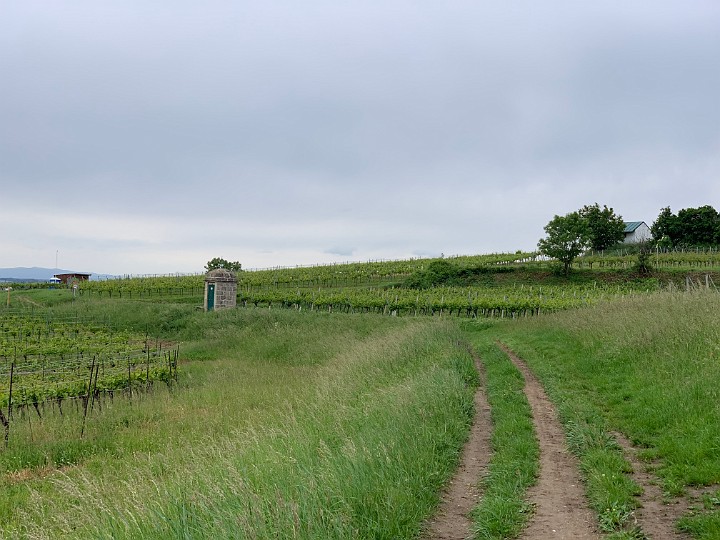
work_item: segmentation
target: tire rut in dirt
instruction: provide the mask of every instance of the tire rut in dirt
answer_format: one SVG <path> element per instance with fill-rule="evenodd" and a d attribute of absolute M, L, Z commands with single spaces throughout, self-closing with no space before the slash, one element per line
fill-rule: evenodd
<path fill-rule="evenodd" d="M 642 463 L 638 456 L 638 451 L 626 437 L 620 433 L 612 433 L 622 448 L 625 457 L 633 468 L 632 479 L 643 489 L 643 493 L 639 496 L 640 507 L 633 512 L 635 520 L 647 537 L 653 540 L 671 540 L 691 539 L 690 535 L 675 530 L 675 524 L 690 508 L 694 501 L 690 498 L 678 498 L 666 501 L 656 478 L 648 469 L 649 465 Z"/>
<path fill-rule="evenodd" d="M 570 540 L 595 539 L 600 538 L 597 529 L 597 519 L 588 506 L 580 476 L 576 458 L 569 452 L 565 443 L 565 436 L 554 406 L 545 393 L 543 387 L 524 362 L 505 345 L 498 342 L 499 347 L 505 352 L 524 377 L 525 381 L 525 392 L 532 411 L 536 434 L 540 450 L 540 470 L 537 484 L 528 490 L 528 497 L 535 510 L 530 522 L 520 538 L 529 540 L 548 539 Z"/>
<path fill-rule="evenodd" d="M 481 478 L 487 471 L 490 459 L 492 426 L 490 414 L 490 408 L 485 391 L 485 371 L 484 366 L 475 352 L 471 350 L 476 368 L 480 376 L 480 384 L 474 396 L 475 415 L 468 440 L 463 449 L 460 464 L 456 473 L 443 494 L 439 510 L 433 519 L 426 524 L 426 531 L 421 537 L 428 540 L 463 540 L 472 538 L 470 513 L 478 503 L 480 492 L 478 485 Z"/>

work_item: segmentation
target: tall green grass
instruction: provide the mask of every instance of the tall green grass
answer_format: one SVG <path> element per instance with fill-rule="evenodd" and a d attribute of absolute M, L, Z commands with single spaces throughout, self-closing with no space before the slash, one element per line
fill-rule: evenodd
<path fill-rule="evenodd" d="M 688 487 L 720 484 L 720 294 L 705 292 L 692 294 L 662 294 L 630 298 L 579 311 L 558 314 L 530 321 L 499 326 L 497 331 L 528 363 L 537 374 L 556 403 L 567 428 L 571 447 L 580 455 L 591 502 L 600 514 L 601 524 L 606 531 L 627 532 L 629 526 L 626 522 L 636 503 L 633 498 L 638 491 L 625 474 L 629 467 L 609 432 L 616 430 L 625 433 L 642 451 L 643 459 L 658 462 L 657 472 L 668 495 L 680 495 Z M 720 509 L 711 503 L 706 509 L 682 520 L 680 525 L 700 538 L 720 538 Z"/>
<path fill-rule="evenodd" d="M 470 356 L 457 346 L 460 337 L 455 326 L 439 320 L 417 320 L 263 310 L 238 310 L 205 314 L 174 306 L 124 307 L 118 304 L 106 307 L 117 325 L 174 323 L 165 333 L 185 341 L 180 388 L 146 396 L 140 403 L 110 405 L 88 424 L 87 437 L 98 445 L 68 467 L 18 483 L 5 475 L 0 503 L 2 535 L 44 538 L 413 538 L 437 503 L 438 492 L 455 467 L 472 418 L 472 398 L 477 380 Z M 143 321 L 142 308 L 159 316 L 160 322 Z M 177 309 L 177 320 L 164 314 Z"/>

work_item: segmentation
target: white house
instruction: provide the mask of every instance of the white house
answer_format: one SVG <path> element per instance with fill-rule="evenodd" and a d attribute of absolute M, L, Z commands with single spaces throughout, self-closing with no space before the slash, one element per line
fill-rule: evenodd
<path fill-rule="evenodd" d="M 638 222 L 625 222 L 624 237 L 623 243 L 639 243 L 651 240 L 652 236 L 651 230 L 645 222 L 640 221 Z"/>

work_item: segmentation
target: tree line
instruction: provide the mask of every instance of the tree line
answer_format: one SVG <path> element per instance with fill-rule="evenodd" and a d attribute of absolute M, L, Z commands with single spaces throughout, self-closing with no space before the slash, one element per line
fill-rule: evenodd
<path fill-rule="evenodd" d="M 603 251 L 622 242 L 624 238 L 626 225 L 622 217 L 616 214 L 612 208 L 595 203 L 563 216 L 556 215 L 544 228 L 547 236 L 539 240 L 538 249 L 540 253 L 557 260 L 561 265 L 563 273 L 569 273 L 573 260 L 588 249 Z M 651 227 L 652 238 L 650 245 L 665 247 L 687 247 L 720 245 L 720 214 L 712 206 L 706 205 L 701 207 L 683 209 L 674 214 L 669 207 L 663 208 Z"/>
<path fill-rule="evenodd" d="M 707 205 L 697 208 L 687 208 L 679 210 L 676 214 L 671 211 L 670 207 L 663 208 L 651 228 L 654 240 L 662 247 L 716 246 L 720 244 L 720 214 L 712 206 Z"/>

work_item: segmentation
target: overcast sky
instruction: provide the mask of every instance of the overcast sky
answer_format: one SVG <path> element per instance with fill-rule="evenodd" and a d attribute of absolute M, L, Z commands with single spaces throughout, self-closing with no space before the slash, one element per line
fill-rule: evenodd
<path fill-rule="evenodd" d="M 663 206 L 676 210 L 709 204 L 720 210 L 720 1 L 560 1 L 290 0 L 26 1 L 0 3 L 0 267 L 49 266 L 97 273 L 136 274 L 200 271 L 213 256 L 240 261 L 247 268 L 346 261 L 533 250 L 550 218 L 596 202 L 610 206 L 627 220 L 653 222 Z"/>

